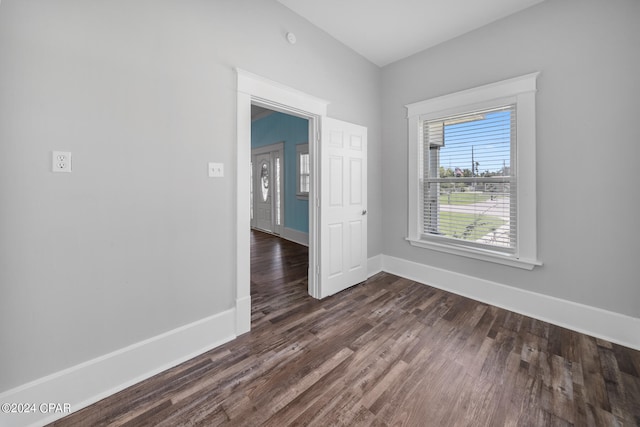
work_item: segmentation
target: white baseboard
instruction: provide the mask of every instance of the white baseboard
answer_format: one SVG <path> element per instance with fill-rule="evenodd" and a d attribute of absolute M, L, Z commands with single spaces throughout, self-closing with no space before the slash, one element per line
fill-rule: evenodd
<path fill-rule="evenodd" d="M 383 256 L 381 254 L 368 258 L 368 261 L 367 266 L 368 272 L 367 277 L 369 278 L 382 271 L 382 262 Z"/>
<path fill-rule="evenodd" d="M 121 390 L 223 344 L 235 338 L 236 313 L 234 308 L 140 342 L 23 385 L 0 394 L 0 403 L 10 402 L 21 403 L 68 403 L 73 413 Z M 37 410 L 32 413 L 0 414 L 0 425 L 6 427 L 29 426 L 42 426 L 70 413 L 46 413 Z"/>
<path fill-rule="evenodd" d="M 298 244 L 309 247 L 309 234 L 304 232 L 289 228 L 284 227 L 282 233 L 280 237 Z"/>
<path fill-rule="evenodd" d="M 520 289 L 494 282 L 389 256 L 382 255 L 382 270 L 406 278 L 473 299 L 579 332 L 635 349 L 640 350 L 640 319 L 558 298 Z"/>
<path fill-rule="evenodd" d="M 243 334 L 250 331 L 251 325 L 251 296 L 246 296 L 241 298 L 236 299 L 236 326 L 235 330 L 236 336 Z"/>

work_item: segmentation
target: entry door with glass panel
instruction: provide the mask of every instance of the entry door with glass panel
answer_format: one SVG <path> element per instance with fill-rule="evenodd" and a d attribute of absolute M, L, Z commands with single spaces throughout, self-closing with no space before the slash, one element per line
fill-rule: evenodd
<path fill-rule="evenodd" d="M 279 143 L 252 150 L 252 206 L 251 225 L 255 228 L 276 234 L 281 234 L 283 221 L 283 144 Z"/>

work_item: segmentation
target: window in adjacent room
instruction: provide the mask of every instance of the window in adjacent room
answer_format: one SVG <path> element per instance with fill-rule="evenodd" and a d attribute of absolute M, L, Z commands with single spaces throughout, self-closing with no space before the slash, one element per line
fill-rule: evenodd
<path fill-rule="evenodd" d="M 301 199 L 308 199 L 310 186 L 310 169 L 309 144 L 298 144 L 296 147 L 297 169 L 297 197 Z"/>
<path fill-rule="evenodd" d="M 275 187 L 274 191 L 276 200 L 275 203 L 275 224 L 278 226 L 283 225 L 281 220 L 282 216 L 281 208 L 282 204 L 282 197 L 281 190 L 282 186 L 281 177 L 282 173 L 281 168 L 281 161 L 280 157 L 276 155 L 274 160 L 275 164 Z"/>
<path fill-rule="evenodd" d="M 408 239 L 413 245 L 529 269 L 538 264 L 536 252 L 535 155 L 535 106 L 536 74 L 529 75 L 413 104 L 407 106 L 410 129 L 410 161 L 409 166 L 410 182 L 409 189 L 410 205 Z"/>

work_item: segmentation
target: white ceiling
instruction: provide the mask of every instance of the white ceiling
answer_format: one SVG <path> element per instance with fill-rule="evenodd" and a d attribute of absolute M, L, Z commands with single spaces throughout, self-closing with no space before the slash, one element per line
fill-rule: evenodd
<path fill-rule="evenodd" d="M 277 0 L 282 4 L 292 10 L 379 66 L 383 66 L 453 38 L 541 2 L 544 0 Z"/>

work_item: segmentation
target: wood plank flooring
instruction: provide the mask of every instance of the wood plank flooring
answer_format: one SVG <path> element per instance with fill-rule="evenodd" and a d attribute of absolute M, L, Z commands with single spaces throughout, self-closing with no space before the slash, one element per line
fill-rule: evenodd
<path fill-rule="evenodd" d="M 640 352 L 384 273 L 378 274 L 364 283 L 319 302 L 307 296 L 307 248 L 258 232 L 252 232 L 252 330 L 240 338 L 140 383 L 54 423 L 63 426 L 373 426 L 640 426 Z"/>

